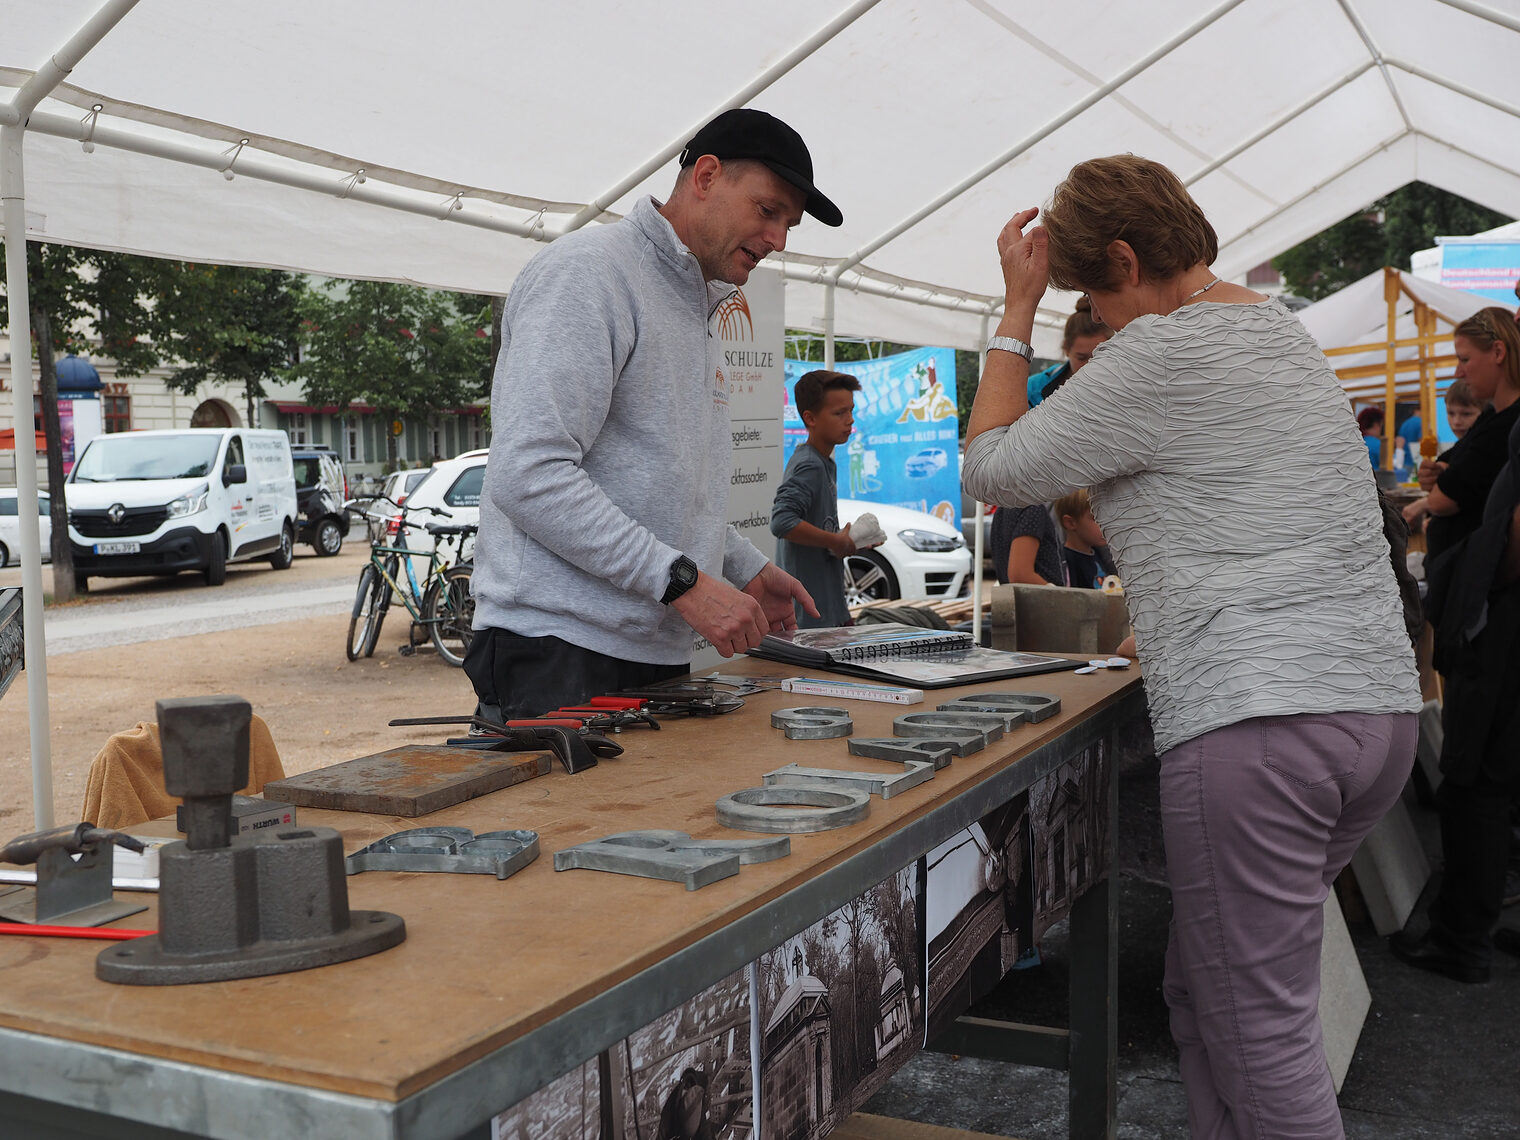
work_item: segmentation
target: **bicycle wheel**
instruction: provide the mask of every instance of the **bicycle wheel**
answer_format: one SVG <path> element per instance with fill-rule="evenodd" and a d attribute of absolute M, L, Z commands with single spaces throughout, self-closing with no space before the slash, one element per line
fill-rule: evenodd
<path fill-rule="evenodd" d="M 439 656 L 453 666 L 461 667 L 473 636 L 474 601 L 471 592 L 471 567 L 466 563 L 444 571 L 429 587 L 424 602 L 423 613 Z"/>
<path fill-rule="evenodd" d="M 352 611 L 345 652 L 350 661 L 356 661 L 361 655 L 368 656 L 372 653 L 381 620 L 380 595 L 384 584 L 373 565 L 366 565 L 362 571 Z"/>

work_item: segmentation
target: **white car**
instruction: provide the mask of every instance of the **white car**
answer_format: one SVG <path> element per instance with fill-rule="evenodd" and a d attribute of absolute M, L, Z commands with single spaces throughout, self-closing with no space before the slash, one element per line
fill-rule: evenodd
<path fill-rule="evenodd" d="M 20 564 L 19 550 L 20 546 L 18 504 L 18 491 L 14 488 L 2 488 L 0 492 L 0 568 Z M 39 525 L 42 562 L 50 562 L 50 538 L 51 534 L 50 497 L 48 493 L 39 491 Z"/>
<path fill-rule="evenodd" d="M 408 495 L 429 473 L 432 468 L 415 468 L 395 471 L 385 478 L 379 490 L 378 494 L 399 504 L 404 504 Z M 370 541 L 374 543 L 384 541 L 395 529 L 393 521 L 397 511 L 388 501 L 360 502 L 367 525 Z"/>
<path fill-rule="evenodd" d="M 846 602 L 852 606 L 884 599 L 941 600 L 961 596 L 971 575 L 971 554 L 957 528 L 930 514 L 894 506 L 841 498 L 838 503 L 838 516 L 841 526 L 868 512 L 875 515 L 888 538 L 881 546 L 855 553 L 845 558 Z"/>
<path fill-rule="evenodd" d="M 889 505 L 842 499 L 838 503 L 840 525 L 851 522 L 866 511 L 875 514 L 888 538 L 881 546 L 851 555 L 845 560 L 846 596 L 849 605 L 888 599 L 942 599 L 958 597 L 965 589 L 971 570 L 971 556 L 956 528 L 932 515 Z M 450 524 L 477 524 L 487 450 L 477 450 L 435 464 L 428 476 L 411 491 L 406 504 L 413 507 L 431 507 L 448 512 Z M 435 516 L 413 515 L 408 525 L 408 544 L 416 548 L 426 548 L 425 523 Z"/>

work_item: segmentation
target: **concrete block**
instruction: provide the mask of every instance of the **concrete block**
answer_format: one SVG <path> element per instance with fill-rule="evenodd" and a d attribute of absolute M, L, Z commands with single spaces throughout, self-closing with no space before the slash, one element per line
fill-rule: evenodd
<path fill-rule="evenodd" d="M 1326 1056 L 1337 1093 L 1341 1090 L 1371 1003 L 1371 996 L 1336 896 L 1332 890 L 1324 905 L 1324 934 L 1321 959 L 1321 987 L 1319 1010 Z"/>
<path fill-rule="evenodd" d="M 1043 585 L 1009 584 L 993 588 L 990 635 L 992 648 L 1038 652 L 1111 653 L 1129 632 L 1128 616 L 1123 597 L 1092 590 Z"/>
<path fill-rule="evenodd" d="M 1385 936 L 1403 929 L 1431 875 L 1431 867 L 1404 802 L 1401 798 L 1366 837 L 1353 858 L 1351 868 L 1378 934 Z"/>

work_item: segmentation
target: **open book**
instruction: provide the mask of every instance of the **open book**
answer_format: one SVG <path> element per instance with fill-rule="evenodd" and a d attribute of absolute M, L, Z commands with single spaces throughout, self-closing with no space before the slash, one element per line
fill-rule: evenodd
<path fill-rule="evenodd" d="M 937 688 L 1075 668 L 1084 662 L 1036 654 L 985 649 L 975 644 L 969 634 L 890 623 L 879 623 L 853 627 L 805 629 L 767 635 L 759 646 L 749 651 L 754 656 L 828 671 L 910 684 L 916 687 Z"/>

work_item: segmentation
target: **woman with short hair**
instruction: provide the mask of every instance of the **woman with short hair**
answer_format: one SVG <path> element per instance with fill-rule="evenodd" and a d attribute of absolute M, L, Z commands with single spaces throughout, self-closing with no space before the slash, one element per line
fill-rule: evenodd
<path fill-rule="evenodd" d="M 1174 913 L 1165 984 L 1194 1137 L 1338 1138 L 1344 1135 L 1317 1018 L 1323 906 L 1333 880 L 1364 836 L 1398 797 L 1414 759 L 1420 692 L 1373 476 L 1344 394 L 1323 355 L 1298 320 L 1277 302 L 1215 276 L 1216 232 L 1176 176 L 1164 166 L 1133 155 L 1082 162 L 1057 188 L 1040 227 L 1024 232 L 1038 211 L 1017 213 L 998 238 L 1007 301 L 970 416 L 963 480 L 985 502 L 1043 502 L 1084 484 L 1125 583 L 1161 764 L 1161 806 Z M 1027 415 L 1027 355 L 1034 314 L 1048 282 L 1088 294 L 1094 315 L 1116 332 L 1085 368 L 1031 415 Z"/>

